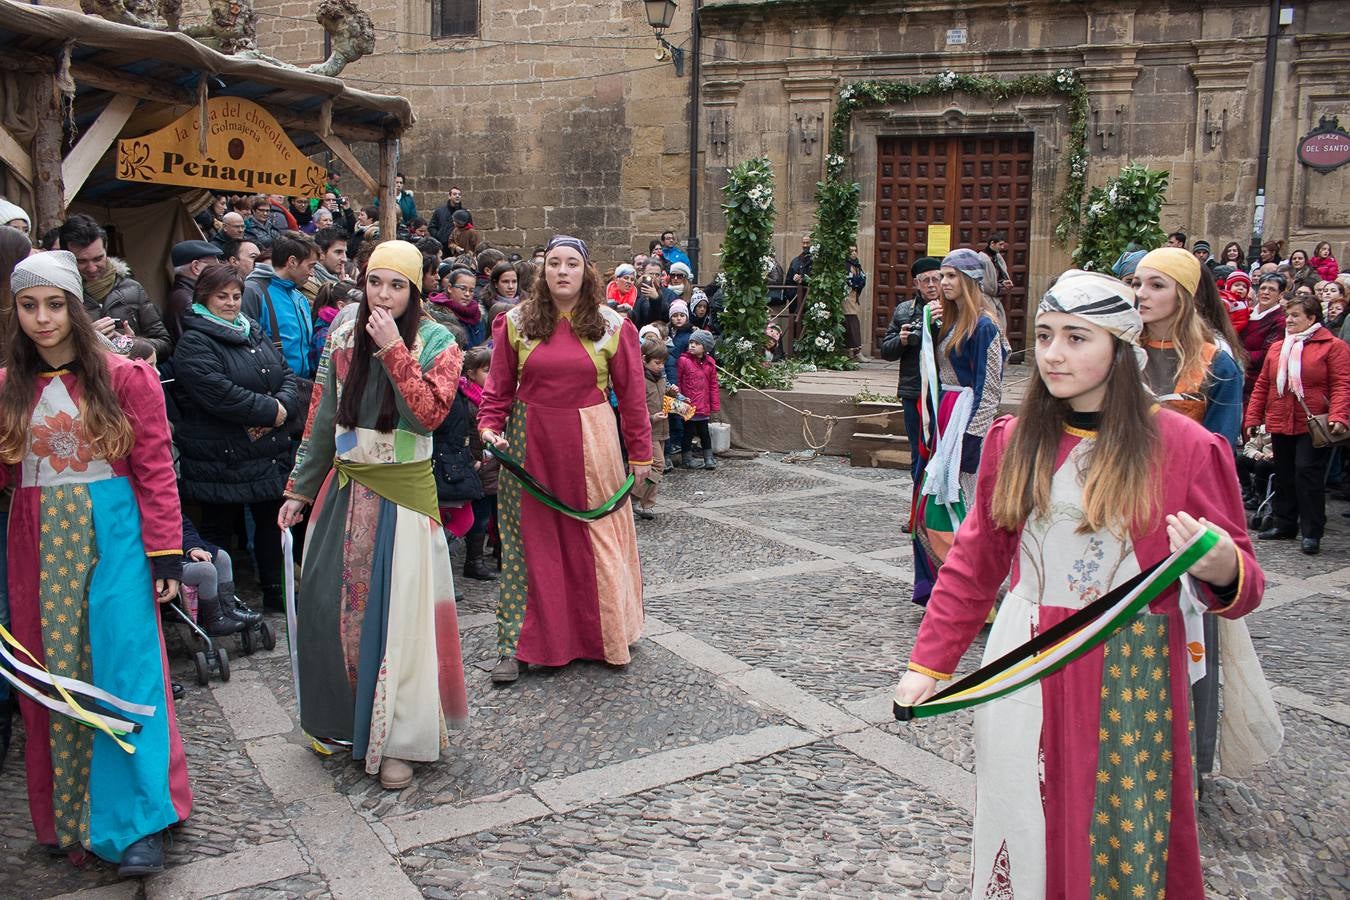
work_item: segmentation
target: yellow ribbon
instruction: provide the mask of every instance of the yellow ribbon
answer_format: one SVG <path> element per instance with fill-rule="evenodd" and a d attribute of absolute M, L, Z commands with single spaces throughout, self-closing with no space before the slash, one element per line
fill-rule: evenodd
<path fill-rule="evenodd" d="M 82 724 L 96 728 L 103 732 L 128 754 L 136 753 L 135 747 L 123 741 L 100 716 L 82 708 L 70 693 L 54 680 L 50 683 L 77 715 L 73 717 Z M 0 627 L 0 638 L 25 656 L 37 667 L 49 675 L 53 674 L 1 624 Z"/>

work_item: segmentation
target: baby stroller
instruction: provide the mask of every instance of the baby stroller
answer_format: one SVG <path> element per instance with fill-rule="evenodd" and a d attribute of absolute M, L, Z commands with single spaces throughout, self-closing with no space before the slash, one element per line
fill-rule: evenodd
<path fill-rule="evenodd" d="M 1248 521 L 1250 528 L 1255 531 L 1261 531 L 1273 528 L 1275 524 L 1273 514 L 1274 474 L 1264 477 L 1264 491 L 1259 490 L 1251 496 L 1257 501 L 1255 509 L 1251 511 Z M 1253 480 L 1259 487 L 1263 480 L 1258 473 Z"/>
<path fill-rule="evenodd" d="M 223 682 L 230 681 L 230 657 L 222 643 L 223 637 L 213 637 L 198 622 L 199 607 L 197 586 L 181 585 L 179 597 L 167 605 L 168 614 L 187 626 L 192 637 L 189 642 L 199 685 L 206 686 L 214 673 Z M 267 650 L 274 649 L 276 642 L 274 632 L 265 620 L 260 619 L 256 623 L 248 624 L 234 634 L 239 638 L 239 650 L 246 656 L 255 652 L 260 646 Z M 236 603 L 241 602 L 231 596 L 220 600 Z"/>

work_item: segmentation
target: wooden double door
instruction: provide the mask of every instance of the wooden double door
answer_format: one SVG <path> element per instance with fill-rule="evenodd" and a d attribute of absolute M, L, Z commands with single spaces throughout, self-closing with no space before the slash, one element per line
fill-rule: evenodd
<path fill-rule="evenodd" d="M 1008 248 L 1004 255 L 1014 287 L 1001 295 L 1008 318 L 1008 338 L 1015 350 L 1025 345 L 1033 149 L 1033 137 L 1027 134 L 926 137 L 880 137 L 878 155 L 873 306 L 873 351 L 877 353 L 896 306 L 914 294 L 909 272 L 912 262 L 926 254 L 929 225 L 951 226 L 951 248 L 983 249 L 990 233 L 1001 231 L 1008 237 Z"/>

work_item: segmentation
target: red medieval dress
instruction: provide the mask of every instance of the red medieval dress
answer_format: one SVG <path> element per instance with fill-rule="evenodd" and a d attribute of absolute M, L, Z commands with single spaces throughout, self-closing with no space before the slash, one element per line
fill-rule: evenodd
<path fill-rule="evenodd" d="M 8 526 L 9 586 L 13 635 L 52 673 L 77 678 L 129 703 L 154 709 L 151 716 L 130 716 L 142 729 L 123 738 L 136 752 L 129 753 L 104 734 L 22 697 L 29 806 L 39 842 L 68 849 L 82 846 L 115 863 L 130 844 L 188 818 L 192 804 L 184 753 L 176 724 L 150 558 L 182 554 L 182 522 L 162 390 L 156 372 L 145 364 L 107 353 L 110 383 L 136 438 L 127 458 L 111 460 L 95 457 L 82 427 L 79 378 L 69 369 L 38 373 L 27 455 L 12 473 L 15 489 Z"/>
<path fill-rule="evenodd" d="M 641 350 L 635 328 L 627 318 L 604 306 L 599 309 L 607 329 L 597 341 L 580 339 L 565 315 L 547 340 L 527 339 L 521 331 L 519 306 L 498 318 L 493 329 L 493 357 L 478 420 L 479 428 L 504 434 L 526 471 L 572 508 L 597 508 L 620 489 L 626 476 L 618 434 L 621 428 L 631 465 L 649 465 L 652 457 Z M 498 613 L 498 653 L 538 665 L 561 666 L 580 658 L 625 665 L 630 659 L 629 646 L 639 638 L 643 623 L 642 581 L 632 509 L 627 502 L 599 521 L 582 522 L 555 511 L 522 490 L 521 482 L 503 468 L 498 492 L 503 550 L 503 572 Z M 618 399 L 619 427 L 606 393 L 611 386 Z"/>
<path fill-rule="evenodd" d="M 1016 900 L 1049 897 L 1204 897 L 1198 838 L 1187 637 L 1177 587 L 1172 587 L 1104 645 L 1034 685 L 975 710 L 977 800 L 974 833 L 974 897 Z M 1017 532 L 1000 528 L 991 517 L 991 499 L 1014 418 L 999 419 L 987 434 L 973 508 L 964 521 L 932 595 L 911 656 L 910 669 L 948 679 L 993 606 L 999 585 L 1011 569 L 1012 586 L 1000 606 L 987 643 L 985 663 L 998 658 L 1170 554 L 1164 516 L 1183 510 L 1229 532 L 1238 548 L 1240 573 L 1234 596 L 1225 604 L 1202 588 L 1211 611 L 1235 619 L 1257 608 L 1265 580 L 1252 551 L 1228 442 L 1180 414 L 1160 409 L 1157 418 L 1166 465 L 1187 477 L 1163 477 L 1157 525 L 1122 538 L 1105 531 L 1081 534 L 1082 474 L 1097 433 L 1068 428 L 1060 443 L 1049 514 L 1031 517 Z"/>

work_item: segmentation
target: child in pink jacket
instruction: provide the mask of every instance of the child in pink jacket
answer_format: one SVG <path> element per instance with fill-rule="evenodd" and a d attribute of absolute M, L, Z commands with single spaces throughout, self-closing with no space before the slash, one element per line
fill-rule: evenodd
<path fill-rule="evenodd" d="M 716 462 L 712 449 L 709 425 L 711 414 L 720 411 L 720 397 L 716 362 L 712 355 L 716 342 L 715 336 L 709 331 L 700 329 L 692 332 L 686 352 L 678 359 L 677 378 L 680 391 L 694 406 L 695 414 L 685 425 L 682 450 L 683 464 L 688 469 L 716 469 Z M 702 460 L 695 458 L 691 452 L 693 439 L 696 433 L 703 451 Z"/>

